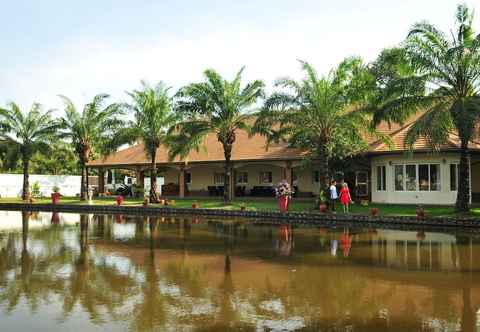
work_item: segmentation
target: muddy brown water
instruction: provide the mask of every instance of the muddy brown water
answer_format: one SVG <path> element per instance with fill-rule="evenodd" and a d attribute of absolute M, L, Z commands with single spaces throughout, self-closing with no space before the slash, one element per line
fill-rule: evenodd
<path fill-rule="evenodd" d="M 179 218 L 38 213 L 0 211 L 0 331 L 332 331 L 480 331 L 480 235 L 456 230 L 452 233 L 374 228 L 322 227 L 258 226 L 247 220 L 234 220 L 187 217 Z"/>

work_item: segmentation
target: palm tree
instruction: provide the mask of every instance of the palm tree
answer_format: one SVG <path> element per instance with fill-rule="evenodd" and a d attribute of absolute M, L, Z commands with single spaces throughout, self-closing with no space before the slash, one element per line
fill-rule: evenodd
<path fill-rule="evenodd" d="M 350 156 L 369 147 L 364 139 L 366 133 L 373 134 L 370 124 L 371 118 L 366 112 L 357 110 L 367 98 L 368 92 L 373 80 L 373 76 L 369 74 L 360 58 L 347 58 L 340 65 L 325 76 L 319 77 L 313 66 L 306 62 L 300 61 L 306 77 L 299 81 L 288 78 L 283 78 L 276 81 L 275 86 L 280 89 L 273 93 L 266 101 L 262 110 L 259 114 L 255 126 L 255 131 L 265 135 L 269 141 L 277 142 L 283 140 L 294 146 L 308 151 L 310 160 L 319 160 L 320 195 L 328 185 L 329 177 L 329 162 L 334 157 L 343 157 Z"/>
<path fill-rule="evenodd" d="M 210 133 L 214 133 L 223 148 L 225 160 L 224 193 L 224 201 L 226 205 L 231 201 L 230 188 L 230 177 L 232 169 L 231 156 L 237 130 L 245 130 L 249 131 L 251 127 L 249 111 L 253 108 L 259 99 L 264 97 L 264 83 L 258 80 L 248 83 L 242 88 L 241 80 L 244 67 L 237 74 L 233 81 L 228 81 L 221 77 L 216 71 L 209 69 L 204 72 L 205 81 L 200 83 L 193 83 L 182 88 L 177 94 L 176 110 L 184 120 L 175 128 L 180 132 L 171 140 L 170 149 L 170 159 L 178 155 L 185 158 L 192 149 L 199 150 L 203 143 L 203 138 Z"/>
<path fill-rule="evenodd" d="M 469 186 L 469 143 L 474 139 L 476 125 L 480 115 L 480 35 L 475 35 L 472 25 L 473 14 L 466 5 L 458 5 L 456 13 L 456 31 L 449 37 L 427 22 L 416 23 L 411 29 L 403 45 L 407 62 L 414 73 L 399 77 L 383 87 L 380 100 L 377 104 L 375 119 L 376 123 L 383 120 L 401 123 L 417 112 L 422 112 L 419 118 L 410 128 L 406 137 L 406 145 L 411 147 L 418 138 L 425 137 L 431 144 L 437 150 L 453 132 L 459 136 L 461 153 L 459 169 L 459 185 L 455 209 L 459 212 L 468 212 L 470 199 Z M 425 89 L 411 89 L 415 86 L 426 87 Z"/>
<path fill-rule="evenodd" d="M 87 170 L 86 165 L 96 153 L 104 155 L 114 150 L 120 144 L 117 133 L 123 127 L 124 121 L 119 117 L 123 114 L 123 110 L 116 104 L 111 104 L 105 107 L 105 101 L 109 96 L 105 94 L 100 94 L 95 96 L 91 102 L 86 104 L 82 111 L 78 111 L 72 101 L 68 98 L 64 96 L 60 96 L 64 103 L 65 107 L 64 111 L 65 115 L 61 120 L 61 124 L 63 128 L 63 136 L 71 140 L 78 156 L 81 170 L 81 183 L 80 196 L 81 200 L 86 200 L 87 190 Z"/>
<path fill-rule="evenodd" d="M 157 174 L 156 157 L 157 149 L 167 141 L 170 129 L 176 122 L 177 117 L 172 109 L 172 103 L 168 88 L 161 82 L 154 87 L 149 86 L 146 82 L 142 82 L 142 89 L 133 91 L 127 94 L 132 98 L 132 104 L 126 106 L 134 113 L 135 119 L 126 130 L 129 140 L 135 140 L 140 139 L 144 144 L 144 149 L 151 161 L 150 182 L 150 201 L 153 203 L 158 201 L 157 192 Z"/>
<path fill-rule="evenodd" d="M 29 164 L 32 157 L 36 152 L 41 152 L 45 153 L 49 148 L 49 144 L 58 132 L 59 126 L 58 121 L 52 120 L 51 111 L 42 112 L 40 104 L 35 103 L 27 113 L 22 112 L 18 105 L 13 102 L 9 104 L 7 109 L 0 108 L 0 138 L 5 143 L 16 147 L 21 156 L 23 172 L 23 180 L 22 199 L 27 200 L 29 191 Z"/>

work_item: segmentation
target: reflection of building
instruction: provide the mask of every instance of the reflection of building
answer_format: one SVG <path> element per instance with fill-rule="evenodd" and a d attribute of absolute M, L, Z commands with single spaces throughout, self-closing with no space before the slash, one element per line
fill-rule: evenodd
<path fill-rule="evenodd" d="M 456 240 L 455 236 L 451 235 L 436 233 L 410 232 L 403 232 L 387 230 L 378 230 L 378 235 L 372 241 L 371 253 L 373 262 L 390 267 L 406 269 L 431 270 L 443 270 L 441 271 L 455 270 L 459 267 L 458 254 L 456 247 Z"/>

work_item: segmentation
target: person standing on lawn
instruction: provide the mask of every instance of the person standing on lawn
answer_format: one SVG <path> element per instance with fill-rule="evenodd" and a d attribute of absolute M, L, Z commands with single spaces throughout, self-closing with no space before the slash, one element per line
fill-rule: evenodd
<path fill-rule="evenodd" d="M 330 208 L 332 212 L 335 212 L 335 203 L 338 198 L 337 190 L 336 185 L 336 181 L 332 179 L 329 192 L 330 190 Z"/>
<path fill-rule="evenodd" d="M 345 182 L 343 182 L 342 187 L 340 191 L 339 196 L 340 201 L 343 206 L 344 213 L 348 213 L 349 211 L 349 205 L 353 202 L 351 198 L 350 192 L 348 186 L 349 185 Z"/>

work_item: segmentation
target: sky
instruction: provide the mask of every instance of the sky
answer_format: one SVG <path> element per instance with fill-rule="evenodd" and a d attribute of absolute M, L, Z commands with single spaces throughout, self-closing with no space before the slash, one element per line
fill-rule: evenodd
<path fill-rule="evenodd" d="M 319 73 L 325 74 L 345 57 L 360 56 L 372 62 L 383 48 L 395 46 L 404 39 L 409 28 L 416 22 L 427 20 L 446 32 L 453 28 L 455 11 L 458 1 L 454 0 L 199 0 L 172 1 L 168 0 L 88 0 L 76 1 L 54 0 L 0 0 L 1 25 L 0 34 L 0 107 L 13 100 L 23 108 L 29 108 L 33 102 L 40 102 L 46 109 L 61 109 L 59 94 L 68 96 L 80 107 L 99 93 L 111 94 L 111 101 L 128 101 L 125 92 L 140 87 L 140 80 L 146 80 L 153 84 L 161 80 L 175 90 L 186 84 L 202 80 L 202 72 L 209 67 L 218 70 L 226 79 L 231 79 L 241 67 L 245 65 L 244 80 L 263 79 L 271 92 L 273 80 L 287 76 L 300 79 L 301 73 L 298 58 L 312 63 Z M 472 8 L 479 12 L 475 25 L 480 32 L 480 5 L 478 1 L 465 1 Z"/>

